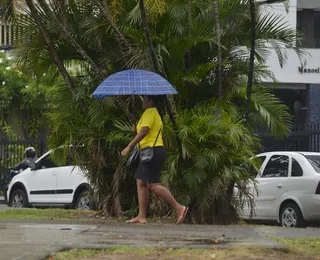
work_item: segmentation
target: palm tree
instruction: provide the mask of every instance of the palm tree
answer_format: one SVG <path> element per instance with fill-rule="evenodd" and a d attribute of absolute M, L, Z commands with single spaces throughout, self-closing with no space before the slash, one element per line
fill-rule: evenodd
<path fill-rule="evenodd" d="M 249 0 L 250 2 L 250 7 L 251 27 L 251 40 L 250 47 L 249 68 L 248 72 L 247 93 L 247 108 L 245 116 L 246 120 L 248 118 L 250 111 L 250 107 L 252 90 L 253 82 L 254 66 L 254 62 L 256 50 L 256 7 L 255 0 Z M 283 3 L 286 5 L 288 1 L 286 0 L 267 0 L 265 1 L 259 2 L 260 5 L 267 4 L 279 3 Z"/>
<path fill-rule="evenodd" d="M 210 222 L 223 219 L 230 220 L 236 217 L 241 203 L 235 202 L 226 191 L 232 181 L 239 182 L 248 180 L 248 175 L 241 161 L 246 161 L 257 147 L 259 141 L 251 134 L 261 125 L 267 126 L 271 133 L 285 135 L 288 131 L 289 114 L 287 108 L 283 105 L 260 84 L 261 76 L 270 75 L 264 64 L 264 52 L 255 51 L 254 73 L 252 77 L 251 112 L 245 126 L 242 121 L 242 116 L 247 110 L 247 93 L 249 59 L 247 51 L 242 46 L 250 48 L 252 39 L 249 1 L 227 0 L 219 2 L 219 22 L 222 34 L 218 37 L 216 31 L 211 29 L 217 26 L 216 17 L 212 15 L 213 0 L 190 1 L 188 5 L 178 0 L 156 1 L 163 4 L 155 6 L 153 1 L 141 1 L 137 4 L 131 1 L 124 1 L 116 16 L 109 10 L 95 1 L 65 1 L 68 12 L 64 13 L 62 26 L 68 33 L 52 22 L 54 18 L 48 11 L 41 12 L 40 21 L 53 41 L 57 55 L 63 64 L 76 64 L 77 72 L 67 67 L 76 88 L 77 97 L 81 98 L 86 102 L 87 114 L 81 111 L 62 80 L 58 77 L 59 85 L 53 97 L 56 107 L 48 114 L 52 125 L 52 135 L 49 142 L 53 147 L 69 143 L 85 143 L 85 150 L 74 150 L 73 157 L 80 165 L 89 169 L 90 180 L 98 189 L 98 195 L 107 214 L 117 215 L 120 209 L 131 209 L 133 205 L 131 186 L 134 180 L 124 167 L 125 163 L 119 156 L 119 150 L 131 137 L 130 128 L 120 108 L 113 105 L 113 100 L 106 100 L 99 102 L 90 98 L 92 92 L 100 82 L 98 73 L 77 45 L 81 47 L 93 61 L 109 75 L 126 67 L 153 70 L 157 70 L 177 88 L 179 95 L 174 99 L 177 116 L 174 129 L 167 123 L 164 136 L 169 156 L 167 164 L 164 170 L 163 181 L 169 183 L 180 199 L 194 205 L 193 219 L 197 222 Z M 40 27 L 27 12 L 27 20 L 18 22 L 32 37 L 28 39 L 21 38 L 16 47 L 17 58 L 30 71 L 38 75 L 48 71 L 56 72 L 57 68 L 41 37 Z M 255 29 L 257 46 L 262 50 L 270 42 L 274 47 L 281 43 L 289 44 L 296 39 L 295 30 L 290 28 L 277 16 L 269 14 L 257 16 Z M 210 72 L 219 70 L 218 52 L 223 58 L 223 95 L 219 103 L 215 102 L 216 94 L 221 80 Z M 213 200 L 218 200 L 234 213 L 227 216 L 220 216 L 211 208 Z M 177 128 L 181 142 L 181 151 L 175 149 Z M 169 124 L 172 114 L 165 114 L 164 119 Z M 111 203 L 115 197 L 121 205 L 116 207 Z M 279 48 L 279 58 L 283 49 Z M 220 45 L 215 39 L 220 38 Z M 129 44 L 126 48 L 124 40 Z"/>
<path fill-rule="evenodd" d="M 53 42 L 50 35 L 44 26 L 42 22 L 38 12 L 32 0 L 26 0 L 26 3 L 30 10 L 31 14 L 33 18 L 37 24 L 42 35 L 47 45 L 48 50 L 56 65 L 64 79 L 74 99 L 76 99 L 75 86 L 67 70 L 64 65 L 55 49 Z M 82 100 L 79 101 L 82 106 L 84 109 L 84 104 Z"/>

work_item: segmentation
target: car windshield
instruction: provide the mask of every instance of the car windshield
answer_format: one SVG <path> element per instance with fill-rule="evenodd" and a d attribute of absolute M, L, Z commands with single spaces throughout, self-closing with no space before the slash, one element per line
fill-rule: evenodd
<path fill-rule="evenodd" d="M 318 155 L 305 155 L 305 156 L 313 167 L 317 173 L 320 173 L 320 156 Z"/>

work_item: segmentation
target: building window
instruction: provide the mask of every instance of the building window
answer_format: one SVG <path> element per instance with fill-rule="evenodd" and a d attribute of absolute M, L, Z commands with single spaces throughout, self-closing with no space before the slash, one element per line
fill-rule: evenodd
<path fill-rule="evenodd" d="M 316 12 L 315 11 L 314 27 L 314 44 L 315 48 L 320 48 L 320 11 Z"/>
<path fill-rule="evenodd" d="M 302 47 L 311 48 L 320 48 L 320 11 L 318 11 L 311 9 L 302 9 L 304 10 L 299 10 L 297 13 L 297 30 L 301 33 L 303 34 L 303 38 Z"/>

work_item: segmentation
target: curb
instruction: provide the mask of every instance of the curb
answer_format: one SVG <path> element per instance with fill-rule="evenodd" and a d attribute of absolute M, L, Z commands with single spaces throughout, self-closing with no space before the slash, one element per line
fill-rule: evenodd
<path fill-rule="evenodd" d="M 0 196 L 0 205 L 6 204 L 5 201 L 4 196 Z"/>

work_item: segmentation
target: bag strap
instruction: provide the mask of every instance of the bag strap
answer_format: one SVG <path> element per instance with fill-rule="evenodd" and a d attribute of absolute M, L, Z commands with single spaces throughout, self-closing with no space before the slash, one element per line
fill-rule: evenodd
<path fill-rule="evenodd" d="M 160 127 L 162 128 L 160 128 L 155 141 L 153 147 L 155 146 L 161 131 L 163 126 Z"/>

